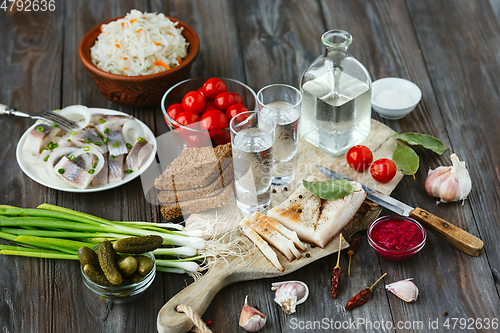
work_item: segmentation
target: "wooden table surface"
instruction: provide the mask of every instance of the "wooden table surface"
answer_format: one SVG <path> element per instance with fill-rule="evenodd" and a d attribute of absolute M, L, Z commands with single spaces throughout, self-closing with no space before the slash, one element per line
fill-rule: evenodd
<path fill-rule="evenodd" d="M 329 297 L 329 278 L 336 258 L 329 256 L 279 280 L 300 280 L 307 283 L 312 292 L 307 302 L 292 316 L 286 315 L 273 301 L 270 285 L 273 279 L 244 282 L 227 287 L 218 294 L 203 317 L 205 321 L 211 320 L 213 332 L 242 332 L 238 320 L 245 295 L 249 295 L 252 303 L 269 317 L 262 332 L 327 332 L 341 324 L 347 332 L 364 319 L 382 327 L 356 326 L 359 331 L 376 332 L 495 332 L 492 326 L 500 320 L 500 258 L 499 253 L 500 153 L 500 0 L 415 1 L 377 0 L 328 1 L 182 0 L 65 1 L 56 0 L 54 12 L 36 12 L 0 10 L 0 102 L 31 113 L 76 104 L 120 110 L 132 114 L 146 123 L 157 136 L 167 131 L 160 108 L 135 109 L 118 106 L 99 94 L 89 74 L 80 62 L 77 51 L 80 40 L 87 31 L 103 21 L 123 15 L 132 9 L 161 12 L 180 19 L 193 27 L 201 39 L 201 52 L 191 71 L 191 76 L 218 76 L 234 78 L 245 82 L 256 91 L 269 83 L 286 83 L 297 86 L 302 73 L 313 60 L 323 52 L 320 37 L 327 29 L 340 28 L 352 33 L 354 40 L 349 52 L 366 66 L 373 80 L 386 77 L 401 77 L 415 82 L 422 90 L 422 100 L 411 114 L 401 120 L 387 121 L 373 112 L 371 116 L 399 132 L 417 132 L 435 135 L 467 162 L 473 186 L 466 202 L 435 205 L 435 199 L 426 194 L 423 185 L 428 169 L 450 164 L 448 151 L 442 157 L 418 148 L 421 164 L 415 179 L 406 175 L 392 195 L 412 206 L 419 206 L 463 228 L 484 241 L 484 251 L 477 257 L 466 256 L 431 233 L 420 255 L 401 263 L 389 262 L 377 256 L 368 246 L 365 232 L 361 232 L 362 244 L 352 263 L 352 277 L 344 280 L 339 300 Z M 187 276 L 159 274 L 143 298 L 126 305 L 107 305 L 88 293 L 81 280 L 79 265 L 75 262 L 0 256 L 0 332 L 155 332 L 157 313 L 166 301 L 193 280 Z M 64 193 L 41 186 L 24 175 L 16 162 L 15 151 L 18 139 L 32 122 L 14 117 L 0 117 L 0 171 L 0 203 L 32 208 L 44 202 L 60 205 L 114 220 L 163 221 L 158 208 L 145 201 L 139 179 L 117 189 L 89 194 Z M 421 293 L 416 303 L 408 304 L 383 290 L 382 283 L 367 304 L 351 312 L 341 310 L 349 297 L 370 284 L 384 272 L 388 272 L 385 283 L 412 277 Z M 313 320 L 323 322 L 323 328 L 305 329 Z M 346 267 L 346 255 L 341 264 Z"/>

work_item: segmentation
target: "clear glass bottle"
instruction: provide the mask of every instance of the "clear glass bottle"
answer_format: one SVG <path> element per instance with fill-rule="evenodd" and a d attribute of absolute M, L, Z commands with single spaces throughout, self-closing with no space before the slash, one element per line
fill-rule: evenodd
<path fill-rule="evenodd" d="M 323 34 L 321 40 L 326 49 L 324 54 L 317 58 L 304 73 L 301 80 L 301 91 L 303 95 L 302 108 L 302 114 L 300 124 L 300 135 L 314 145 L 335 156 L 342 154 L 350 148 L 366 139 L 370 134 L 371 111 L 371 78 L 365 67 L 347 52 L 348 48 L 352 41 L 352 36 L 347 32 L 340 30 L 332 30 Z"/>

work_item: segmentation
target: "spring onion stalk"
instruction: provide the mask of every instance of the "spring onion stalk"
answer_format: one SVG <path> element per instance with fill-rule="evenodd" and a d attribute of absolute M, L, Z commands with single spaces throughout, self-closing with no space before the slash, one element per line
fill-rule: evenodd
<path fill-rule="evenodd" d="M 156 266 L 159 267 L 177 268 L 182 269 L 189 272 L 197 272 L 201 270 L 199 265 L 195 262 L 189 261 L 184 262 L 180 262 L 172 260 L 168 260 L 156 259 Z"/>
<path fill-rule="evenodd" d="M 113 223 L 122 223 L 126 225 L 131 224 L 138 227 L 141 226 L 147 226 L 163 228 L 167 228 L 174 229 L 182 231 L 184 228 L 182 225 L 173 223 L 156 223 L 150 222 L 130 221 L 123 221 L 125 222 L 117 221 L 113 221 Z"/>
<path fill-rule="evenodd" d="M 61 259 L 78 260 L 78 256 L 75 254 L 65 254 L 48 252 L 44 252 L 34 251 L 36 252 L 23 251 L 1 250 L 0 254 L 9 255 L 21 256 L 32 257 L 44 258 Z"/>
<path fill-rule="evenodd" d="M 196 256 L 198 251 L 195 249 L 191 247 L 187 246 L 181 246 L 183 247 L 171 248 L 160 248 L 153 251 L 154 256 L 161 255 L 177 256 L 182 257 L 192 257 Z"/>
<path fill-rule="evenodd" d="M 160 224 L 148 222 L 123 222 L 111 221 L 98 217 L 65 208 L 47 204 L 43 204 L 35 209 L 26 209 L 3 205 L 0 205 L 0 238 L 19 244 L 19 246 L 0 245 L 0 254 L 32 257 L 77 260 L 78 249 L 83 246 L 92 247 L 106 239 L 113 240 L 136 236 L 159 235 L 164 239 L 163 244 L 170 246 L 166 248 L 159 248 L 153 252 L 158 256 L 172 256 L 184 259 L 157 259 L 157 270 L 164 272 L 182 273 L 189 272 L 198 272 L 202 269 L 195 261 L 206 257 L 198 255 L 198 250 L 205 248 L 205 240 L 199 237 L 204 233 L 200 231 L 184 231 L 183 227 L 177 224 L 167 223 Z M 175 231 L 164 229 L 165 228 L 175 229 Z"/>
<path fill-rule="evenodd" d="M 178 268 L 174 268 L 160 267 L 157 266 L 156 270 L 162 272 L 170 273 L 183 274 L 187 273 L 187 271 L 183 269 Z"/>

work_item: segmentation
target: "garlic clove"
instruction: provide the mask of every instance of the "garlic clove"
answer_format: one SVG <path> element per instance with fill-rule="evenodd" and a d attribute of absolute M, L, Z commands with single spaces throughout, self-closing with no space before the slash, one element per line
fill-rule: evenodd
<path fill-rule="evenodd" d="M 387 290 L 388 290 L 394 294 L 398 297 L 406 302 L 413 302 L 417 300 L 419 292 L 417 286 L 409 279 L 398 281 L 385 286 Z"/>
<path fill-rule="evenodd" d="M 247 302 L 248 294 L 245 299 L 245 303 L 240 315 L 239 325 L 246 331 L 250 332 L 254 332 L 259 330 L 265 325 L 266 321 L 266 316 L 256 309 L 249 306 Z"/>
<path fill-rule="evenodd" d="M 452 154 L 450 157 L 453 165 L 449 167 L 442 166 L 437 168 L 434 170 L 430 170 L 424 184 L 427 193 L 432 196 L 441 198 L 441 202 L 447 202 L 465 200 L 470 192 L 472 187 L 471 180 L 464 161 L 460 161 L 456 154 Z"/>
<path fill-rule="evenodd" d="M 296 312 L 296 306 L 305 302 L 309 295 L 309 291 L 308 287 L 304 282 L 298 281 L 286 281 L 284 282 L 279 282 L 273 283 L 271 289 L 276 291 L 274 301 L 281 306 L 284 311 L 289 314 Z"/>

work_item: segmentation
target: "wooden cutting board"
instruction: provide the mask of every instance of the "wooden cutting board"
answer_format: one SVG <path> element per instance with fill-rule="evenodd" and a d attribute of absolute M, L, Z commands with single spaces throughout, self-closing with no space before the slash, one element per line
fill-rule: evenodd
<path fill-rule="evenodd" d="M 215 264 L 212 269 L 201 278 L 184 289 L 168 301 L 159 312 L 157 320 L 157 327 L 159 332 L 185 333 L 194 325 L 184 313 L 180 313 L 175 310 L 178 305 L 183 304 L 187 305 L 201 316 L 205 311 L 216 294 L 224 287 L 235 282 L 286 275 L 315 261 L 338 251 L 340 238 L 336 236 L 324 249 L 317 247 L 313 248 L 309 246 L 301 259 L 290 262 L 279 252 L 277 257 L 284 268 L 284 272 L 280 272 L 265 258 L 261 252 L 257 249 L 242 258 L 235 256 L 225 258 L 228 262 L 222 261 Z M 358 173 L 348 166 L 344 155 L 334 157 L 329 155 L 300 138 L 298 147 L 296 176 L 293 183 L 285 187 L 279 187 L 273 188 L 271 207 L 282 202 L 301 184 L 303 179 L 310 175 L 322 175 L 317 169 L 316 164 L 325 166 L 343 174 L 383 193 L 390 194 L 402 178 L 402 174 L 398 173 L 392 181 L 384 184 L 374 181 L 368 171 Z M 242 216 L 233 200 L 228 206 L 191 215 L 186 222 L 186 226 L 197 225 L 200 220 L 209 221 L 214 221 L 210 226 L 212 234 L 221 235 L 230 230 L 237 233 L 237 237 L 248 243 L 246 238 L 240 231 L 234 231 L 238 226 Z M 372 150 L 375 160 L 382 158 L 391 158 L 398 141 L 389 137 L 395 132 L 388 127 L 372 119 L 370 137 L 362 143 Z M 356 231 L 366 229 L 373 220 L 380 214 L 381 208 L 366 201 L 356 215 L 343 230 L 343 234 L 348 240 Z M 348 247 L 348 243 L 343 241 L 342 248 Z"/>

